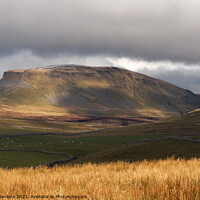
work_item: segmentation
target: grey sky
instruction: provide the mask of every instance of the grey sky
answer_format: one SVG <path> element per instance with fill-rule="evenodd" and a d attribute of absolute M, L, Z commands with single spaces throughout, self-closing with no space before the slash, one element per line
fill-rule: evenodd
<path fill-rule="evenodd" d="M 175 67 L 174 71 L 185 79 L 193 77 L 193 82 L 183 86 L 190 89 L 195 92 L 198 91 L 199 79 L 196 74 L 197 73 L 196 68 L 200 68 L 200 28 L 199 24 L 200 18 L 200 2 L 196 0 L 184 1 L 186 0 L 142 0 L 138 1 L 134 0 L 104 0 L 100 1 L 88 0 L 9 0 L 0 0 L 0 73 L 7 69 L 36 67 L 45 65 L 70 63 L 96 65 L 119 65 L 116 61 L 120 58 L 127 58 L 131 60 L 141 60 L 145 61 L 146 71 L 149 75 L 153 74 L 149 63 L 164 61 L 171 62 Z M 177 82 L 170 72 L 165 65 L 158 69 L 155 76 L 165 77 L 165 79 L 182 86 L 181 81 Z M 143 72 L 144 70 L 134 66 L 130 69 Z M 179 68 L 177 63 L 183 63 L 186 67 Z M 110 58 L 114 58 L 115 62 L 111 62 Z M 196 69 L 191 69 L 194 65 Z M 191 73 L 186 73 L 189 69 Z"/>

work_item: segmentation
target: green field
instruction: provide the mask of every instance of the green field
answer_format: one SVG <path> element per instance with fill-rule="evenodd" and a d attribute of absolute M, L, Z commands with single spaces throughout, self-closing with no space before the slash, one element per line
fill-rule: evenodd
<path fill-rule="evenodd" d="M 184 158 L 189 159 L 195 157 L 200 157 L 200 143 L 195 144 L 190 142 L 180 141 L 174 141 L 168 140 L 170 141 L 157 141 L 145 142 L 137 144 L 133 144 L 116 148 L 111 149 L 100 152 L 86 156 L 72 162 L 73 163 L 83 163 L 88 162 L 97 163 L 108 162 L 127 161 L 129 162 L 146 160 L 163 159 L 170 158 L 168 157 L 180 158 Z"/>
<path fill-rule="evenodd" d="M 14 151 L 10 152 L 10 151 L 6 152 L 0 152 L 0 166 L 4 168 L 8 168 L 23 167 L 37 166 L 37 165 L 49 163 L 53 161 L 62 159 L 66 159 L 66 157 L 61 155 L 48 154 L 32 152 Z"/>
<path fill-rule="evenodd" d="M 76 123 L 54 122 L 40 122 L 28 120 L 2 119 L 0 121 L 0 149 L 7 150 L 21 150 L 25 149 L 30 150 L 39 150 L 49 152 L 55 152 L 69 154 L 80 158 L 71 163 L 98 162 L 96 163 L 122 160 L 127 161 L 135 161 L 147 159 L 149 160 L 169 157 L 174 156 L 175 158 L 182 157 L 187 158 L 196 157 L 200 157 L 200 144 L 198 141 L 200 137 L 200 112 L 195 112 L 183 116 L 170 118 L 160 122 L 149 124 L 130 125 L 126 127 L 120 127 L 120 125 L 106 124 L 101 123 L 97 124 L 93 123 Z M 0 151 L 0 167 L 20 167 L 38 165 L 61 159 L 66 159 L 66 156 L 49 154 L 49 153 L 28 152 L 18 151 Z M 111 129 L 103 131 L 74 136 L 44 135 L 37 135 L 37 133 L 75 133 L 100 129 L 103 128 L 111 128 Z M 189 141 L 171 140 L 164 138 L 170 136 L 180 136 L 179 138 L 192 139 L 196 141 Z M 137 143 L 129 144 L 127 143 L 137 141 Z M 18 136 L 16 135 L 29 134 L 25 136 Z M 49 131 L 44 131 L 46 127 Z M 2 138 L 5 134 L 7 138 Z M 14 135 L 17 137 L 10 137 Z"/>

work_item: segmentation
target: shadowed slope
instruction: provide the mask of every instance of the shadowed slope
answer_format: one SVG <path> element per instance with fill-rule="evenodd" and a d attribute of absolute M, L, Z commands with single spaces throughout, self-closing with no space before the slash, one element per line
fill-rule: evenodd
<path fill-rule="evenodd" d="M 81 116 L 86 116 L 90 115 L 95 116 L 156 116 L 163 117 L 167 115 L 172 115 L 178 113 L 184 113 L 200 107 L 200 97 L 187 90 L 182 89 L 166 82 L 137 73 L 126 70 L 113 67 L 88 67 L 72 65 L 65 66 L 59 66 L 29 70 L 15 70 L 5 72 L 3 78 L 0 82 L 0 97 L 1 105 L 34 106 L 38 109 L 42 106 L 43 107 L 54 108 L 58 107 L 65 113 Z"/>

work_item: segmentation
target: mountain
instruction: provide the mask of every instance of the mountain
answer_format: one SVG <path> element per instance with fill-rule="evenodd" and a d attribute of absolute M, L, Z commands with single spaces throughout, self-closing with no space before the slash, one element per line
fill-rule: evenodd
<path fill-rule="evenodd" d="M 80 117 L 81 116 L 114 116 L 127 117 L 142 116 L 163 117 L 180 113 L 185 113 L 200 107 L 200 96 L 196 95 L 189 91 L 178 87 L 167 82 L 149 77 L 145 75 L 119 68 L 113 67 L 93 67 L 74 65 L 67 65 L 65 66 L 55 66 L 43 68 L 24 70 L 14 70 L 6 71 L 3 77 L 0 81 L 0 99 L 1 111 L 10 111 L 32 113 L 49 113 L 46 115 L 51 115 L 61 113 L 65 115 Z"/>

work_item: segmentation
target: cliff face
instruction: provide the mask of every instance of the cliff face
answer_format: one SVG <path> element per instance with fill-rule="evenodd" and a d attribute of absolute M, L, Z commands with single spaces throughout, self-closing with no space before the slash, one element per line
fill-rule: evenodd
<path fill-rule="evenodd" d="M 54 106 L 66 108 L 70 112 L 74 114 L 83 115 L 124 116 L 161 116 L 179 113 L 183 113 L 200 107 L 200 97 L 187 90 L 182 89 L 166 82 L 126 70 L 113 67 L 88 67 L 72 65 L 68 65 L 66 66 L 57 66 L 45 68 L 41 68 L 32 70 L 18 70 L 5 72 L 2 80 L 0 80 L 0 100 L 5 103 L 13 103 L 21 105 Z"/>

